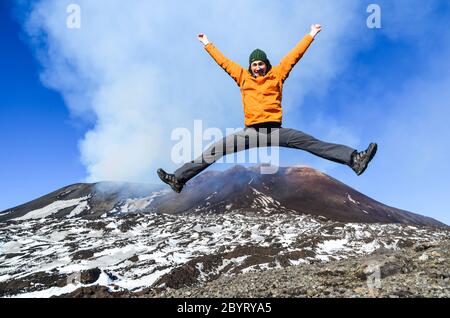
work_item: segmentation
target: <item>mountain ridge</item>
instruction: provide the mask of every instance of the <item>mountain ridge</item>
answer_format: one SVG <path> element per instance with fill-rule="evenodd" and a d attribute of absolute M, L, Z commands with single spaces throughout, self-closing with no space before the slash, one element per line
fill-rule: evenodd
<path fill-rule="evenodd" d="M 433 218 L 386 205 L 365 195 L 334 178 L 312 168 L 303 166 L 279 167 L 277 174 L 265 175 L 259 173 L 260 166 L 245 167 L 237 165 L 225 171 L 207 171 L 187 183 L 182 193 L 176 194 L 170 191 L 166 185 L 102 182 L 92 184 L 78 183 L 61 188 L 39 198 L 0 213 L 0 222 L 21 218 L 32 211 L 38 210 L 57 202 L 65 201 L 71 203 L 70 200 L 86 198 L 80 201 L 81 207 L 72 205 L 58 211 L 60 216 L 68 216 L 74 209 L 83 210 L 72 212 L 73 215 L 93 219 L 106 215 L 131 212 L 180 214 L 185 213 L 226 213 L 235 209 L 252 213 L 271 210 L 274 214 L 288 211 L 324 217 L 331 220 L 343 222 L 386 223 L 395 223 L 443 227 L 449 226 Z"/>

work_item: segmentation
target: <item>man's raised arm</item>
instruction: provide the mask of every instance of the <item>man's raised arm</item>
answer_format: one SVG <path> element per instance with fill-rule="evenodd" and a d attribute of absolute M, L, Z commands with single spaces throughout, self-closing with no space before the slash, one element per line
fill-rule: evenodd
<path fill-rule="evenodd" d="M 243 67 L 238 64 L 227 58 L 210 42 L 205 34 L 198 34 L 198 40 L 204 44 L 206 50 L 217 63 L 220 66 L 234 79 L 239 87 L 242 80 L 243 74 L 245 71 Z"/>
<path fill-rule="evenodd" d="M 311 26 L 311 32 L 308 34 L 295 46 L 293 50 L 286 55 L 281 61 L 277 67 L 283 82 L 287 79 L 291 70 L 298 62 L 302 57 L 309 47 L 313 41 L 315 37 L 321 30 L 321 24 L 315 24 Z"/>

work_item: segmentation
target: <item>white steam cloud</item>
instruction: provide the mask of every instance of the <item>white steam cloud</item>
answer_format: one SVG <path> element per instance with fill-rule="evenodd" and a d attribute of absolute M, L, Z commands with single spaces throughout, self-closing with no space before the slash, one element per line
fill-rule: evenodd
<path fill-rule="evenodd" d="M 311 48 L 307 56 L 291 75 L 289 82 L 292 88 L 285 90 L 285 108 L 301 106 L 301 98 L 305 93 L 322 94 L 331 80 L 337 76 L 354 50 L 353 39 L 359 36 L 357 31 L 349 32 L 349 26 L 358 21 L 365 22 L 365 8 L 356 1 L 266 1 L 217 1 L 77 0 L 42 0 L 34 2 L 24 23 L 43 68 L 41 78 L 45 85 L 60 92 L 74 116 L 93 125 L 79 144 L 81 158 L 87 169 L 87 181 L 111 180 L 141 182 L 154 180 L 156 167 L 161 166 L 170 170 L 176 167 L 170 160 L 170 150 L 174 143 L 170 138 L 171 131 L 177 127 L 192 128 L 194 119 L 202 119 L 205 127 L 239 127 L 243 125 L 243 116 L 239 91 L 233 81 L 215 64 L 196 39 L 196 33 L 204 32 L 228 57 L 245 66 L 250 52 L 257 47 L 265 50 L 274 65 L 307 33 L 312 23 L 323 23 L 324 30 Z M 68 14 L 66 10 L 70 3 L 77 3 L 81 9 L 81 29 L 69 29 L 66 25 Z M 339 130 L 331 124 L 329 134 L 335 136 Z M 345 140 L 357 140 L 345 132 Z"/>

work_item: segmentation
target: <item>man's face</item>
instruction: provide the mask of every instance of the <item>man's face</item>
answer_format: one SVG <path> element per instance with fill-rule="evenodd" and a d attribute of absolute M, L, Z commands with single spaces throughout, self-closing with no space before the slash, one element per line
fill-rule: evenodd
<path fill-rule="evenodd" d="M 267 67 L 266 63 L 265 63 L 262 61 L 257 60 L 257 61 L 252 62 L 250 66 L 251 66 L 251 70 L 253 75 L 257 77 L 260 76 L 264 76 L 266 73 Z"/>

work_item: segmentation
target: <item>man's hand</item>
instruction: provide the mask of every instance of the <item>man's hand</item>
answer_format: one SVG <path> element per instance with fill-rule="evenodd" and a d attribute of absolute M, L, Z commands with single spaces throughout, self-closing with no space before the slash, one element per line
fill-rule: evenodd
<path fill-rule="evenodd" d="M 200 34 L 198 34 L 198 40 L 204 44 L 205 46 L 210 43 L 206 35 L 202 33 Z"/>
<path fill-rule="evenodd" d="M 313 24 L 311 27 L 311 32 L 309 34 L 314 38 L 317 34 L 321 32 L 322 28 L 323 27 L 319 24 Z"/>

